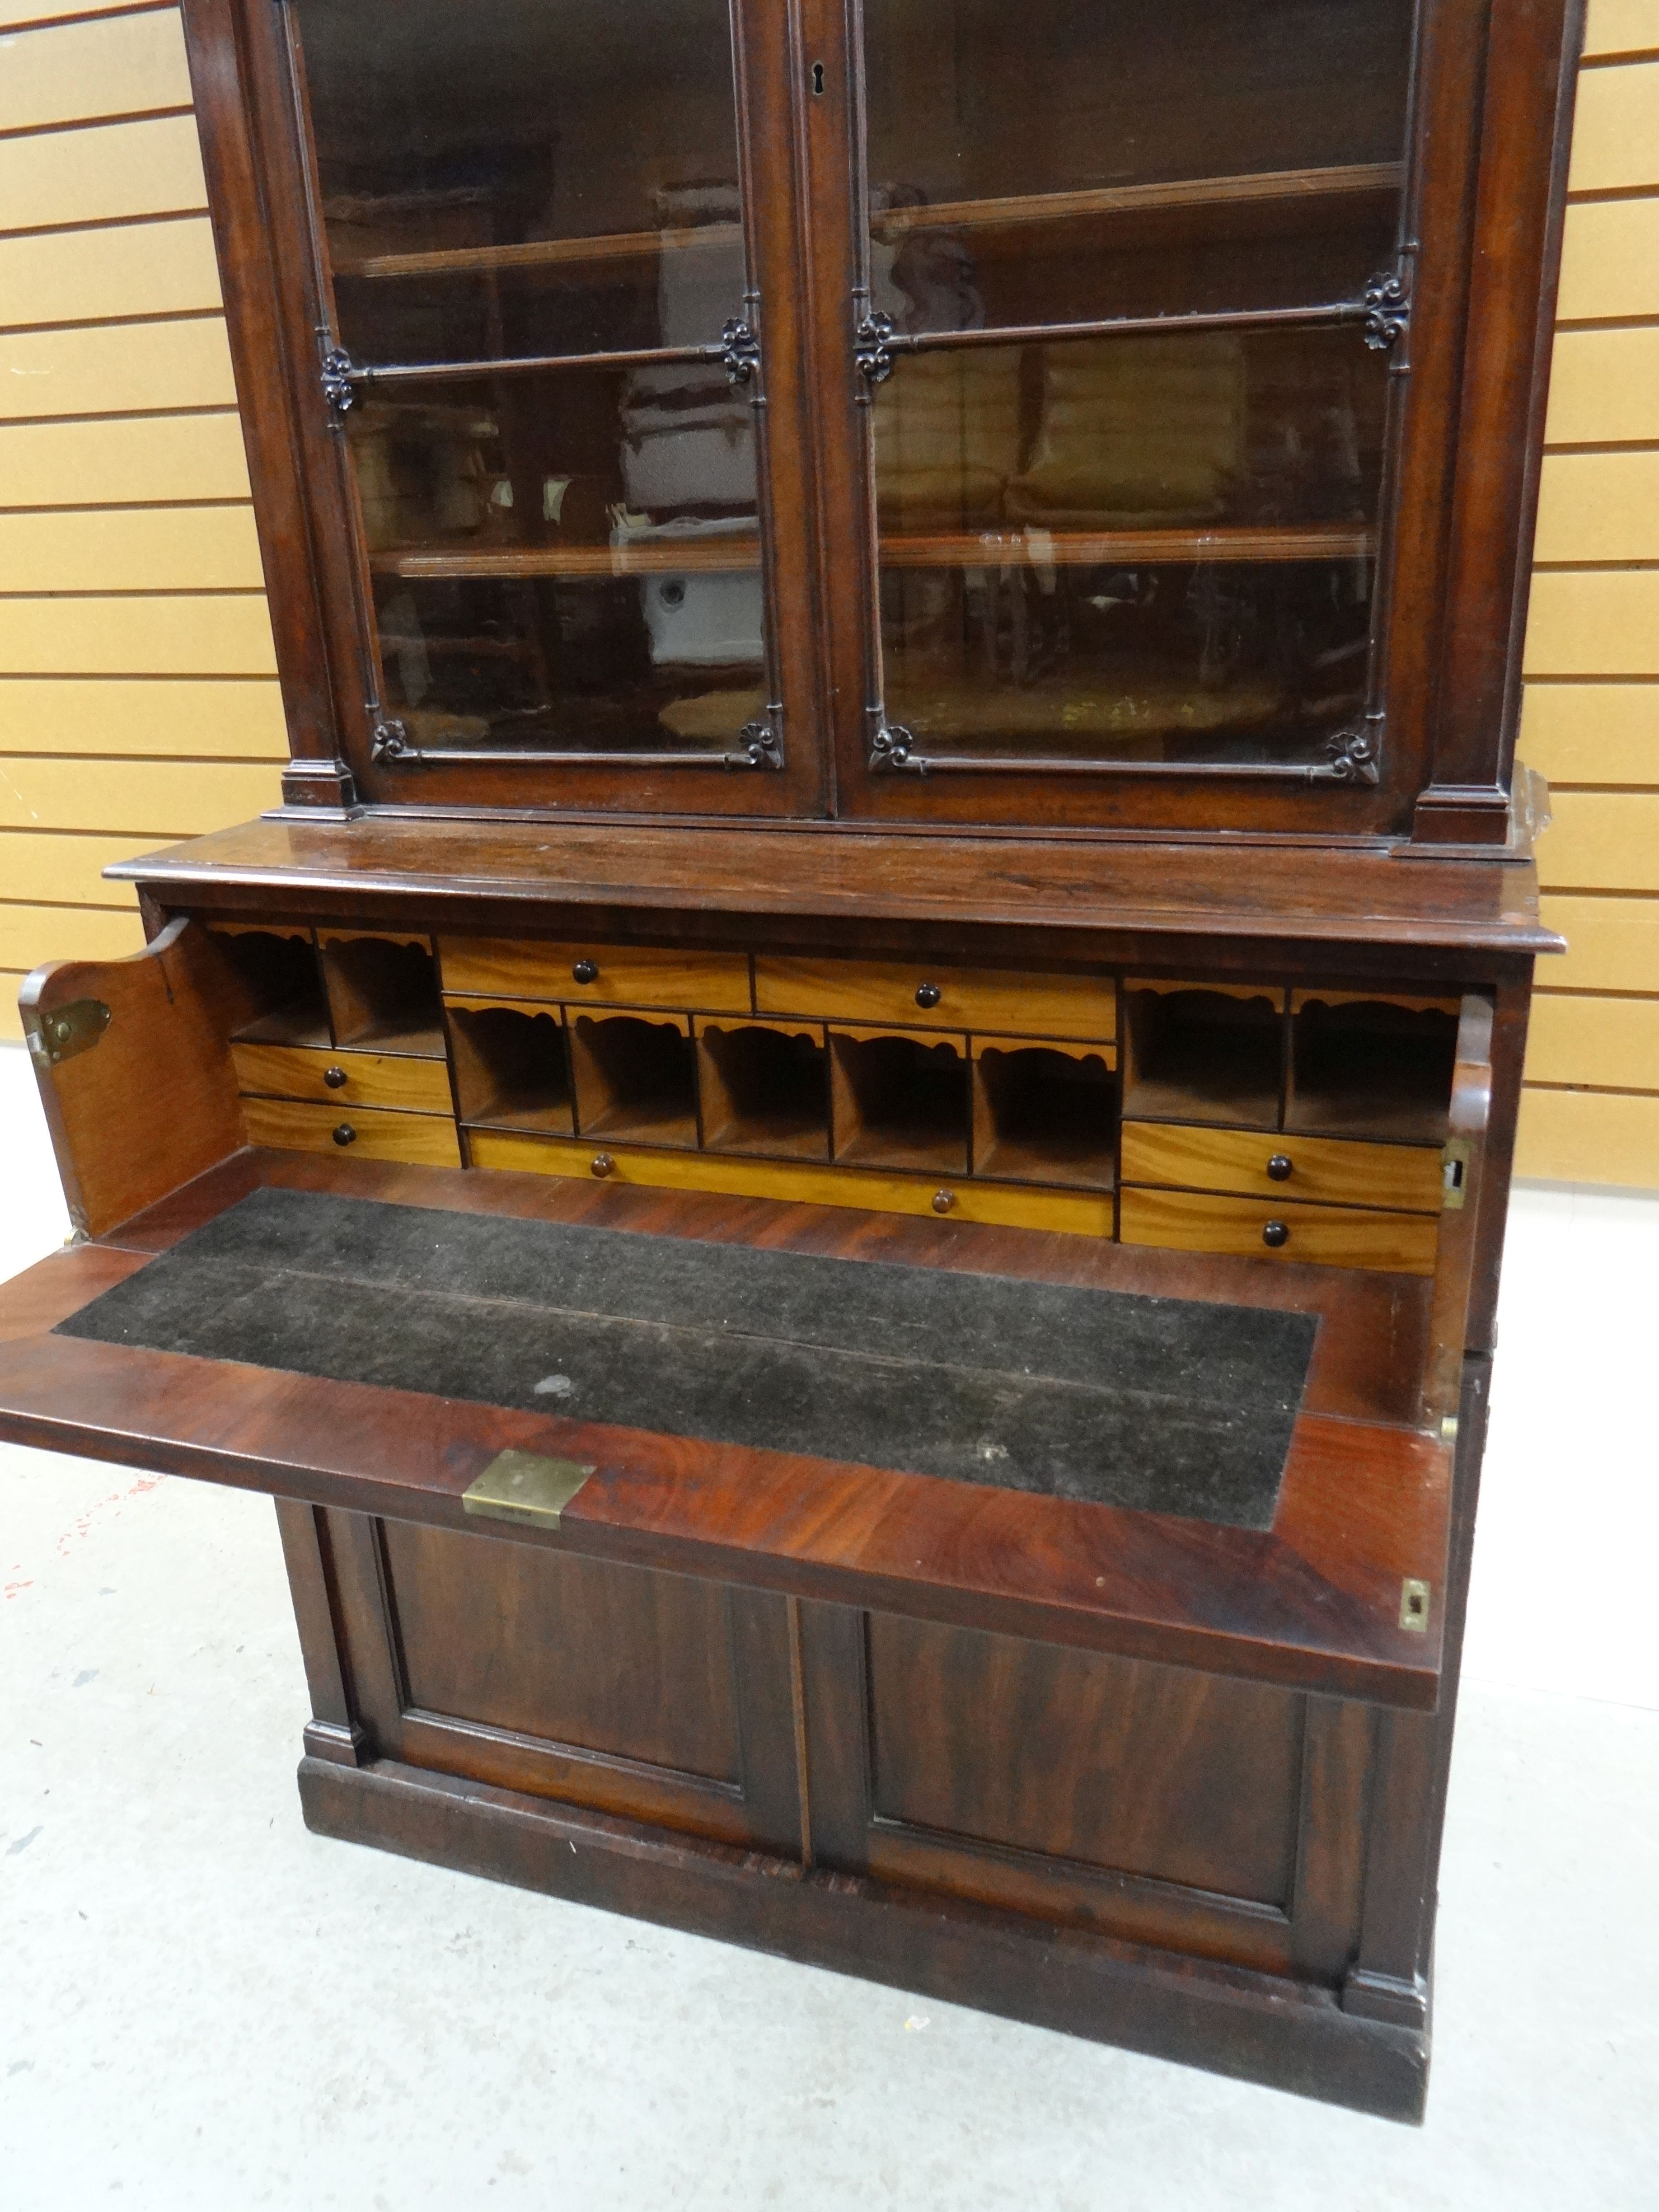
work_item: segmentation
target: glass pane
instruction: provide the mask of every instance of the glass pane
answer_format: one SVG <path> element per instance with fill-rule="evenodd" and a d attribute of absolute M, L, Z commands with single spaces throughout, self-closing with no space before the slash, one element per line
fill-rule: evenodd
<path fill-rule="evenodd" d="M 1393 246 L 1405 135 L 1412 0 L 1116 0 L 1111 6 L 1056 0 L 864 0 L 873 303 L 904 331 L 963 329 L 1352 299 Z"/>
<path fill-rule="evenodd" d="M 732 52 L 726 0 L 295 0 L 343 343 L 361 361 L 416 362 L 709 343 L 741 308 L 744 291 Z"/>
<path fill-rule="evenodd" d="M 1321 760 L 1324 739 L 1364 710 L 1388 383 L 1387 363 L 1344 329 L 993 344 L 900 358 L 873 404 L 886 720 L 911 730 L 921 751 L 1232 763 Z"/>
<path fill-rule="evenodd" d="M 372 391 L 346 417 L 379 623 L 386 708 L 422 748 L 727 750 L 767 700 L 753 411 L 717 367 L 692 366 L 473 378 Z"/>

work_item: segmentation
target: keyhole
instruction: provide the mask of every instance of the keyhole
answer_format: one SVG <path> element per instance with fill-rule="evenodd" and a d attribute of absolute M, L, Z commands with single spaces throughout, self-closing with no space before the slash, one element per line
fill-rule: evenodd
<path fill-rule="evenodd" d="M 811 71 L 812 82 L 812 91 L 815 96 L 822 96 L 825 89 L 825 76 L 824 65 L 820 62 L 813 64 Z"/>

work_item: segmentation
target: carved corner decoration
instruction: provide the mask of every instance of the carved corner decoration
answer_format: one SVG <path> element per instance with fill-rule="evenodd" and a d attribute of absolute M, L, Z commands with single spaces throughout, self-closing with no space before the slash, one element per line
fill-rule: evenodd
<path fill-rule="evenodd" d="M 739 732 L 737 749 L 725 757 L 725 765 L 732 769 L 769 769 L 780 770 L 785 766 L 782 739 L 783 708 L 781 702 L 769 702 L 765 710 L 765 719 L 749 721 Z"/>
<path fill-rule="evenodd" d="M 411 763 L 420 761 L 420 749 L 410 742 L 406 725 L 399 720 L 380 717 L 378 709 L 371 705 L 371 758 L 376 765 L 402 763 Z"/>
<path fill-rule="evenodd" d="M 879 311 L 865 315 L 856 325 L 854 334 L 854 363 L 866 386 L 872 387 L 886 380 L 891 375 L 895 363 L 892 343 L 895 334 L 891 318 Z"/>
<path fill-rule="evenodd" d="M 349 352 L 336 343 L 325 343 L 322 355 L 320 377 L 322 392 L 335 427 L 339 427 L 355 402 L 358 373 Z"/>
<path fill-rule="evenodd" d="M 1364 287 L 1363 299 L 1365 313 L 1363 331 L 1364 344 L 1374 351 L 1391 351 L 1407 332 L 1412 311 L 1404 261 L 1375 274 Z"/>
<path fill-rule="evenodd" d="M 868 765 L 871 770 L 903 770 L 925 775 L 928 766 L 926 757 L 916 754 L 914 732 L 902 726 L 890 726 L 883 720 L 873 736 Z"/>
<path fill-rule="evenodd" d="M 1328 764 L 1315 772 L 1320 780 L 1353 784 L 1377 785 L 1380 781 L 1381 717 L 1368 717 L 1364 722 L 1351 725 L 1325 740 L 1324 749 L 1329 757 Z"/>
<path fill-rule="evenodd" d="M 754 380 L 761 359 L 760 338 L 748 322 L 734 318 L 726 320 L 723 325 L 720 357 L 726 376 L 734 388 L 746 387 Z"/>

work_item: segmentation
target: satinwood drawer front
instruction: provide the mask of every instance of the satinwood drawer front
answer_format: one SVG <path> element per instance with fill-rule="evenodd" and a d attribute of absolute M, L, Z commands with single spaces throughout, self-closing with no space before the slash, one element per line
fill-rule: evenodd
<path fill-rule="evenodd" d="M 1442 1160 L 1439 1147 L 1387 1145 L 1263 1132 L 1228 1130 L 1125 1121 L 1121 1138 L 1121 1177 L 1126 1183 L 1165 1185 L 1243 1194 L 1274 1200 L 1316 1201 L 1430 1213 L 1440 1209 Z"/>
<path fill-rule="evenodd" d="M 1110 1040 L 1115 1037 L 1115 993 L 1112 981 L 1097 977 L 830 960 L 757 957 L 756 1009 L 763 1013 L 813 1014 L 820 1018 L 905 1024 L 1087 1040 Z"/>
<path fill-rule="evenodd" d="M 337 1105 L 363 1104 L 447 1115 L 453 1111 L 447 1073 L 443 1060 L 359 1051 L 336 1051 L 240 1043 L 231 1048 L 242 1093 Z"/>
<path fill-rule="evenodd" d="M 688 1152 L 673 1152 L 610 1146 L 603 1140 L 564 1140 L 474 1128 L 468 1136 L 472 1166 L 592 1178 L 609 1182 L 770 1198 L 793 1202 L 939 1215 L 955 1219 L 1111 1237 L 1113 1223 L 1112 1196 L 988 1186 L 951 1176 L 908 1176 L 850 1168 L 786 1164 Z"/>
<path fill-rule="evenodd" d="M 1189 1190 L 1125 1188 L 1121 1195 L 1120 1236 L 1125 1243 L 1425 1275 L 1433 1273 L 1438 1224 L 1434 1216 L 1232 1197 Z"/>
<path fill-rule="evenodd" d="M 360 1107 L 344 1108 L 282 1099 L 245 1097 L 242 1102 L 243 1125 L 248 1143 L 279 1148 L 343 1153 L 354 1158 L 456 1168 L 461 1164 L 454 1121 L 433 1115 Z"/>
<path fill-rule="evenodd" d="M 445 992 L 461 994 L 498 994 L 533 1000 L 737 1012 L 750 1012 L 748 959 L 744 954 L 705 953 L 611 945 L 463 939 L 441 940 L 440 949 Z"/>

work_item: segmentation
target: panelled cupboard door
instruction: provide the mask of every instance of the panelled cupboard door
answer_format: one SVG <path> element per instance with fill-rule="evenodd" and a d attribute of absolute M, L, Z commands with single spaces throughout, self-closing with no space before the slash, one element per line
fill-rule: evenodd
<path fill-rule="evenodd" d="M 1417 400 L 1404 307 L 1430 279 L 1455 285 L 1468 116 L 1433 139 L 1436 177 L 1412 151 L 1414 23 L 1432 26 L 1436 83 L 1444 85 L 1482 10 L 1398 0 L 860 0 L 851 49 L 838 55 L 840 117 L 812 118 L 816 201 L 841 158 L 852 175 L 850 231 L 818 256 L 822 293 L 832 292 L 839 250 L 852 303 L 817 334 L 826 362 L 840 349 L 848 453 L 824 471 L 868 553 L 836 604 L 855 659 L 840 662 L 839 781 L 842 809 L 908 818 L 1243 823 L 1358 831 L 1407 819 L 1422 722 L 1391 690 L 1382 641 L 1402 526 L 1438 497 L 1435 456 L 1412 445 Z M 1425 190 L 1449 214 L 1415 270 L 1406 249 Z M 1410 589 L 1433 590 L 1426 562 Z"/>
<path fill-rule="evenodd" d="M 781 12 L 719 0 L 285 0 L 283 64 L 306 143 L 301 155 L 323 356 L 317 405 L 331 409 L 357 553 L 337 587 L 353 598 L 365 672 L 359 785 L 376 802 L 659 809 L 681 813 L 813 811 L 820 801 L 799 438 L 770 392 L 796 389 L 794 214 L 777 109 L 788 102 Z"/>

